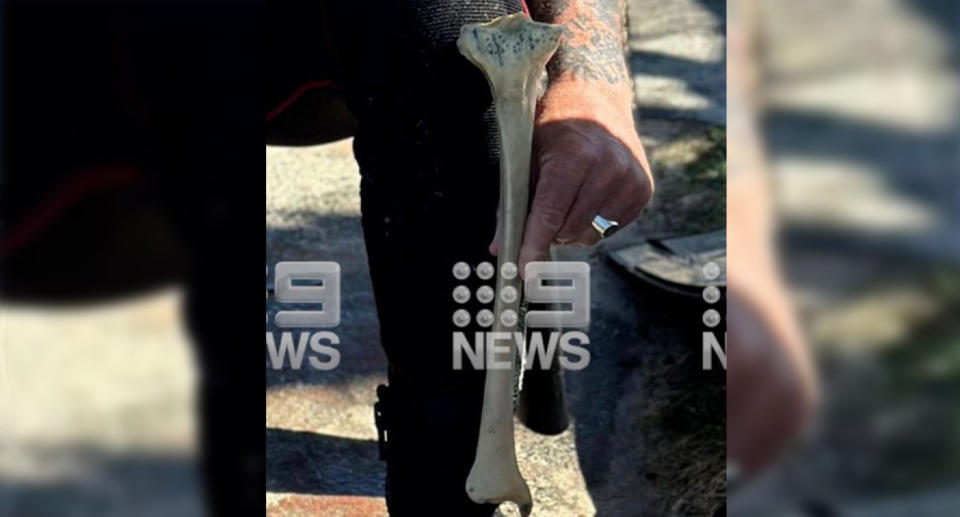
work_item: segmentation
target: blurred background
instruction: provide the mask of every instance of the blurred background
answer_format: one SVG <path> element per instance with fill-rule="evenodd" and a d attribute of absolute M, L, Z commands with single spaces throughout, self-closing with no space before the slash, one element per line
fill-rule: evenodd
<path fill-rule="evenodd" d="M 789 1 L 731 2 L 731 30 L 755 39 L 756 97 L 781 229 L 780 256 L 820 369 L 823 386 L 822 412 L 800 445 L 760 478 L 732 492 L 728 513 L 740 516 L 811 515 L 873 516 L 956 515 L 960 505 L 960 225 L 960 117 L 957 41 L 960 17 L 956 1 L 865 0 L 787 2 Z M 729 88 L 750 82 L 731 73 Z"/>
<path fill-rule="evenodd" d="M 4 302 L 0 307 L 0 514 L 13 517 L 54 516 L 203 516 L 196 460 L 195 371 L 187 336 L 180 320 L 181 293 L 173 289 L 141 297 L 82 307 L 53 308 Z"/>
<path fill-rule="evenodd" d="M 243 338 L 259 337 L 263 294 L 253 275 L 263 275 L 261 230 L 263 113 L 262 7 L 246 2 L 76 2 L 9 0 L 0 3 L 2 59 L 0 169 L 0 515 L 16 517 L 53 516 L 203 516 L 202 479 L 218 480 L 220 515 L 248 515 L 242 508 L 262 508 L 263 442 L 259 346 L 243 347 Z"/>

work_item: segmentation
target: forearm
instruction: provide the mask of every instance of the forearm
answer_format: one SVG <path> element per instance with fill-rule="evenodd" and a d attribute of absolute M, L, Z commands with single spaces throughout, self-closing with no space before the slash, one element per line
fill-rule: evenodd
<path fill-rule="evenodd" d="M 530 0 L 529 5 L 533 18 L 540 21 L 565 25 L 566 31 L 564 40 L 548 67 L 551 82 L 573 80 L 593 82 L 605 89 L 630 91 L 630 81 L 625 59 L 625 0 Z"/>
<path fill-rule="evenodd" d="M 559 49 L 547 67 L 551 85 L 543 101 L 543 107 L 553 108 L 542 112 L 541 123 L 563 118 L 595 118 L 632 130 L 633 126 L 632 114 L 633 92 L 625 57 L 625 0 L 529 0 L 528 4 L 533 18 L 539 21 L 561 24 L 565 27 L 565 34 Z M 584 95 L 585 88 L 591 95 Z"/>

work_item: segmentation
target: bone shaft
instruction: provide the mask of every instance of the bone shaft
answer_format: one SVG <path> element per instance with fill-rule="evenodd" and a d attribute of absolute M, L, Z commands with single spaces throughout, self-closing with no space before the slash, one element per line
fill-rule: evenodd
<path fill-rule="evenodd" d="M 531 106 L 523 105 L 523 109 L 517 109 L 524 103 L 516 96 L 505 96 L 497 106 L 500 133 L 502 142 L 500 200 L 500 227 L 501 245 L 498 261 L 498 271 L 507 263 L 517 264 L 526 216 L 529 193 L 529 175 L 533 122 L 533 112 Z M 485 385 L 484 407 L 492 410 L 483 413 L 482 433 L 498 429 L 489 439 L 480 441 L 481 448 L 488 445 L 490 449 L 505 448 L 513 449 L 512 402 L 516 347 L 515 341 L 511 339 L 506 342 L 509 353 L 497 360 L 510 362 L 511 369 L 488 369 Z M 520 295 L 515 302 L 506 303 L 499 295 L 506 287 L 511 286 L 521 293 L 522 283 L 519 275 L 509 280 L 498 274 L 497 289 L 498 296 L 495 305 L 496 318 L 492 331 L 512 333 L 518 330 L 519 325 L 508 327 L 502 324 L 499 316 L 506 310 L 511 310 L 519 315 Z"/>
<path fill-rule="evenodd" d="M 530 186 L 529 182 L 533 125 L 533 103 L 507 97 L 499 102 L 497 108 L 502 151 L 501 160 L 500 195 L 500 250 L 498 260 L 500 265 L 509 262 L 517 264 L 527 214 Z M 519 281 L 513 285 L 519 288 Z"/>
<path fill-rule="evenodd" d="M 533 110 L 532 103 L 525 103 L 517 95 L 505 97 L 499 101 L 497 107 L 501 144 L 500 201 L 499 231 L 501 240 L 498 258 L 498 271 L 504 264 L 511 263 L 518 266 L 519 255 L 528 208 L 530 185 L 530 165 L 533 124 Z M 502 293 L 508 286 L 515 288 L 519 294 L 522 290 L 522 282 L 519 275 L 510 280 L 497 274 L 497 294 Z M 498 296 L 495 305 L 495 314 L 499 316 L 506 310 L 512 310 L 519 315 L 520 297 L 515 301 L 510 303 L 505 302 Z M 493 328 L 495 332 L 512 332 L 516 327 L 505 327 L 498 316 Z"/>
<path fill-rule="evenodd" d="M 531 148 L 533 127 L 533 99 L 526 103 L 520 95 L 502 95 L 497 105 L 500 134 L 502 143 L 499 229 L 501 238 L 501 246 L 498 258 L 497 293 L 493 331 L 510 333 L 511 337 L 505 344 L 506 355 L 497 357 L 499 362 L 508 361 L 509 369 L 488 369 L 486 375 L 480 437 L 478 444 L 477 456 L 481 458 L 502 457 L 511 464 L 501 464 L 500 468 L 509 469 L 502 474 L 506 477 L 516 470 L 513 419 L 513 391 L 517 346 L 512 334 L 522 328 L 520 323 L 510 327 L 504 326 L 499 317 L 505 310 L 512 310 L 519 316 L 520 296 L 513 302 L 507 303 L 498 295 L 508 286 L 514 287 L 519 294 L 522 290 L 522 281 L 519 275 L 511 279 L 504 278 L 499 271 L 505 263 L 517 264 L 528 207 Z M 519 500 L 525 497 L 523 493 L 512 495 Z"/>

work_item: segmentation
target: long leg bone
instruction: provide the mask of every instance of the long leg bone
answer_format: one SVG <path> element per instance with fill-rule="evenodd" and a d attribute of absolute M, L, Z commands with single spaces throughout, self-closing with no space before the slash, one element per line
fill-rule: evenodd
<path fill-rule="evenodd" d="M 562 30 L 559 26 L 533 22 L 520 13 L 498 18 L 486 24 L 468 24 L 462 28 L 457 44 L 461 53 L 483 71 L 489 83 L 495 104 L 501 141 L 501 159 L 499 228 L 500 244 L 493 335 L 505 332 L 509 335 L 520 329 L 519 314 L 522 284 L 516 268 L 528 207 L 532 137 L 538 82 L 546 64 L 557 48 Z M 515 502 L 525 517 L 532 509 L 531 493 L 518 469 L 515 453 L 513 418 L 513 394 L 516 345 L 512 338 L 504 341 L 510 346 L 498 346 L 499 355 L 495 362 L 510 364 L 509 368 L 491 368 L 491 351 L 487 350 L 487 367 L 479 438 L 475 460 L 465 485 L 469 498 L 478 503 Z M 487 341 L 488 349 L 494 343 Z"/>

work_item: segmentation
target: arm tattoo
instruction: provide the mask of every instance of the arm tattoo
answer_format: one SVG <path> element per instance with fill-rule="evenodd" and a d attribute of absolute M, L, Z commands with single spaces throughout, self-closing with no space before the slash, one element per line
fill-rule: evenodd
<path fill-rule="evenodd" d="M 534 18 L 541 21 L 564 24 L 566 34 L 563 42 L 547 68 L 552 80 L 564 74 L 571 74 L 582 79 L 606 82 L 612 84 L 630 83 L 625 60 L 625 38 L 624 34 L 625 0 L 531 0 L 529 4 Z"/>

